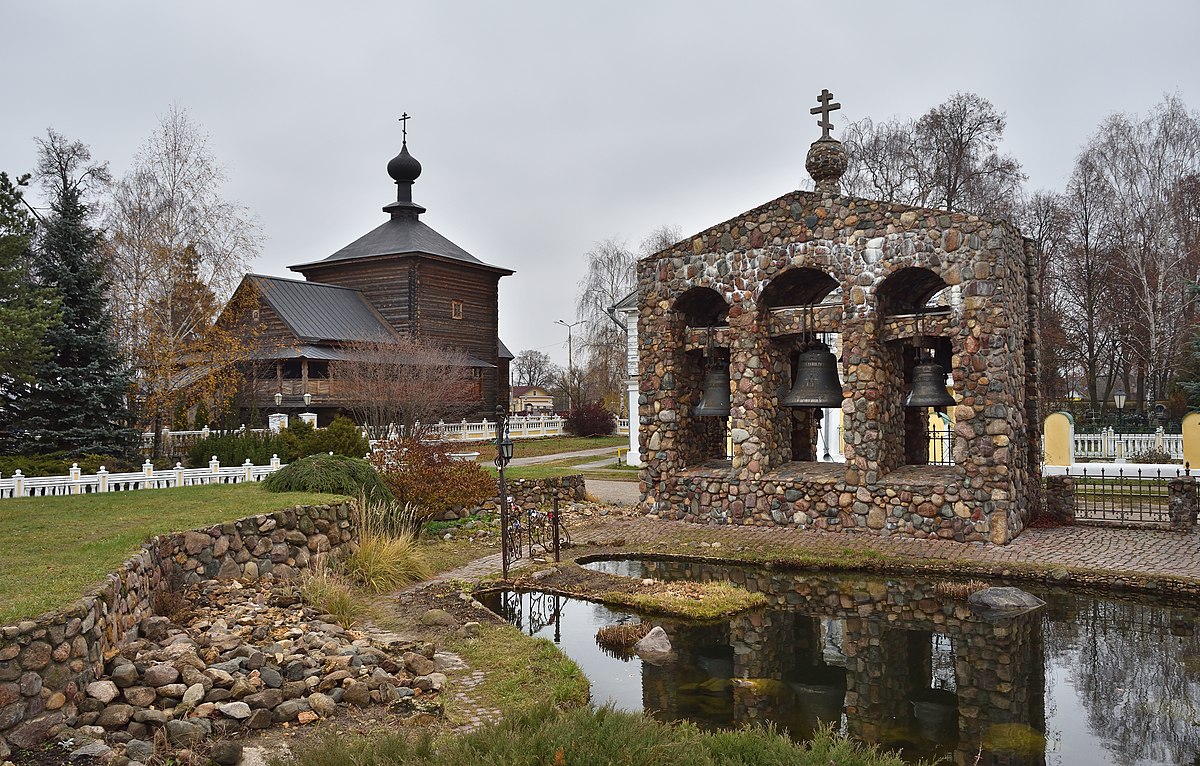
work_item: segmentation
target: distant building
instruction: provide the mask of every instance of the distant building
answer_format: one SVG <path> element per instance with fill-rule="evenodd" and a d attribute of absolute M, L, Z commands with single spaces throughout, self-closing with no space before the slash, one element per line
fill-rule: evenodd
<path fill-rule="evenodd" d="M 219 321 L 250 321 L 258 325 L 254 355 L 256 373 L 241 407 L 266 411 L 275 406 L 275 394 L 282 394 L 284 411 L 303 408 L 305 393 L 322 426 L 347 406 L 345 392 L 331 376 L 330 362 L 353 360 L 353 345 L 410 334 L 463 352 L 478 384 L 469 389 L 471 416 L 493 417 L 497 404 L 509 402 L 509 363 L 513 356 L 498 337 L 498 282 L 514 271 L 481 261 L 419 220 L 426 209 L 412 201 L 412 185 L 421 173 L 421 164 L 409 153 L 405 140 L 400 153 L 388 163 L 387 170 L 397 187 L 397 200 L 382 207 L 389 220 L 328 257 L 290 267 L 305 277 L 303 281 L 253 274 L 246 275 Z M 236 307 L 253 306 L 250 318 L 227 316 Z"/>
<path fill-rule="evenodd" d="M 540 386 L 512 386 L 510 411 L 515 414 L 552 414 L 554 410 L 554 396 L 546 389 Z"/>

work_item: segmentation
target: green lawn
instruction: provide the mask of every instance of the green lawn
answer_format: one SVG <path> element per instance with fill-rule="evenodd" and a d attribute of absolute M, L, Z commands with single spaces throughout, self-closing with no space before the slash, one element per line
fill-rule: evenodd
<path fill-rule="evenodd" d="M 82 495 L 78 496 L 10 499 L 0 500 L 0 626 L 67 605 L 117 567 L 152 535 L 201 527 L 297 505 L 332 502 L 338 496 L 303 493 L 268 493 L 257 484 L 237 484 Z"/>
<path fill-rule="evenodd" d="M 627 445 L 629 437 L 620 435 L 589 437 L 564 436 L 533 439 L 514 439 L 514 458 L 531 457 L 609 447 L 619 447 Z M 476 442 L 469 445 L 469 451 L 480 451 L 479 461 L 490 464 L 496 457 L 495 442 Z M 464 445 L 465 452 L 468 445 Z"/>

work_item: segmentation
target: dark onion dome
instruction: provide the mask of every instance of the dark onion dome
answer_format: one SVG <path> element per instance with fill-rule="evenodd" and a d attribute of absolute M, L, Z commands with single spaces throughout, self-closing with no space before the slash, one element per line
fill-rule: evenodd
<path fill-rule="evenodd" d="M 387 173 L 397 182 L 413 182 L 420 176 L 422 169 L 421 164 L 409 152 L 404 142 L 401 152 L 387 163 Z"/>

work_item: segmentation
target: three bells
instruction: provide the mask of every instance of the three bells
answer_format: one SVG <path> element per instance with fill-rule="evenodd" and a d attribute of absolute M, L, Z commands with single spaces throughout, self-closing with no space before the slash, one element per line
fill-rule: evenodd
<path fill-rule="evenodd" d="M 789 408 L 833 408 L 842 406 L 843 390 L 839 379 L 837 358 L 823 341 L 813 340 L 805 345 L 798 358 L 794 383 L 782 400 L 782 405 Z M 913 370 L 913 385 L 904 403 L 906 407 L 919 408 L 953 406 L 956 402 L 945 386 L 945 373 L 941 365 L 928 355 L 925 348 L 919 346 L 917 362 Z M 730 413 L 730 385 L 728 364 L 709 353 L 701 401 L 692 411 L 696 417 L 728 417 Z"/>

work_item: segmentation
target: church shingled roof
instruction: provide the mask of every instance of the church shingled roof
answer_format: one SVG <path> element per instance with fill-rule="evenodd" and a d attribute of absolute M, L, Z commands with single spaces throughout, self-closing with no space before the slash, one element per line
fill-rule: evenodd
<path fill-rule="evenodd" d="M 245 278 L 253 283 L 269 306 L 299 339 L 338 342 L 373 342 L 393 339 L 396 334 L 359 291 L 349 288 L 315 282 L 307 282 L 263 275 L 250 274 Z"/>
<path fill-rule="evenodd" d="M 416 218 L 396 216 L 390 219 L 358 239 L 322 260 L 288 267 L 295 270 L 342 261 L 354 260 L 376 256 L 416 254 L 430 255 L 474 265 L 508 274 L 513 271 L 484 263 Z"/>

